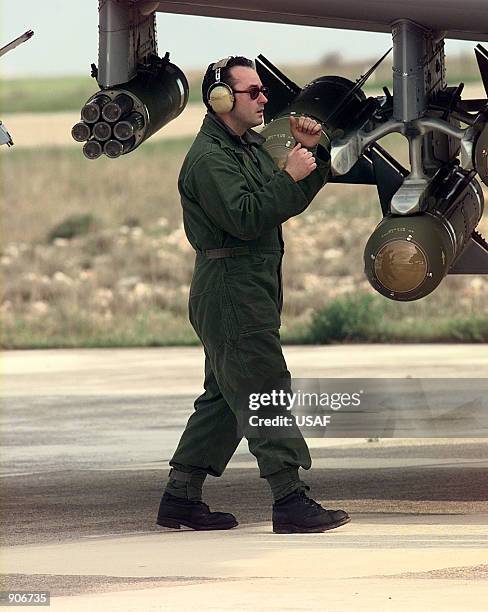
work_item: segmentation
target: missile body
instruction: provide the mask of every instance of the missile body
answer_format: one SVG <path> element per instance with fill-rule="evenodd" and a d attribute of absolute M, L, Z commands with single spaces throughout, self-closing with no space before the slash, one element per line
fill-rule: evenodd
<path fill-rule="evenodd" d="M 444 169 L 434 178 L 431 193 L 428 199 L 428 208 L 425 212 L 413 215 L 386 215 L 369 238 L 364 251 L 365 273 L 372 287 L 388 298 L 399 301 L 412 301 L 426 296 L 434 290 L 461 256 L 466 248 L 483 213 L 483 194 L 479 183 L 468 174 L 455 166 L 448 171 Z"/>
<path fill-rule="evenodd" d="M 314 80 L 303 88 L 265 127 L 260 134 L 267 139 L 264 146 L 280 168 L 284 167 L 287 156 L 296 143 L 292 136 L 290 128 L 290 116 L 306 116 L 314 118 L 322 124 L 323 129 L 320 144 L 330 154 L 330 142 L 333 138 L 342 136 L 345 132 L 351 130 L 363 121 L 363 112 L 368 105 L 365 94 L 359 89 L 355 90 L 355 83 L 342 77 L 334 76 L 325 76 Z"/>

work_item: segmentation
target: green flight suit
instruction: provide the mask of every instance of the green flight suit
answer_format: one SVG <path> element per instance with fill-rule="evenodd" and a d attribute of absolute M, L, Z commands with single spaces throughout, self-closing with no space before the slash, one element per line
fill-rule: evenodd
<path fill-rule="evenodd" d="M 178 185 L 181 196 L 185 231 L 189 241 L 197 253 L 189 300 L 190 321 L 205 348 L 205 391 L 195 402 L 195 407 L 170 464 L 175 470 L 221 476 L 247 428 L 249 393 L 289 385 L 290 377 L 282 352 L 279 333 L 282 298 L 281 262 L 284 249 L 281 228 L 281 223 L 305 210 L 327 179 L 330 164 L 317 159 L 317 169 L 296 184 L 287 172 L 279 169 L 262 145 L 264 137 L 249 129 L 242 139 L 233 133 L 217 118 L 208 113 L 181 169 Z M 249 450 L 257 457 L 261 478 L 286 470 L 310 469 L 311 460 L 307 445 L 298 430 L 292 437 L 263 435 L 262 431 L 257 437 L 248 437 Z M 205 250 L 247 246 L 251 252 L 246 255 L 210 259 L 204 255 Z"/>

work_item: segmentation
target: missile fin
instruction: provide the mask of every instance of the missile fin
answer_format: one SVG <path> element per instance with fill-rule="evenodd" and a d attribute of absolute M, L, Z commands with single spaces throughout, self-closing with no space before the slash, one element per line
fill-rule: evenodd
<path fill-rule="evenodd" d="M 448 274 L 488 274 L 488 243 L 478 232 L 474 231 L 464 250 L 451 267 Z"/>
<path fill-rule="evenodd" d="M 407 170 L 381 146 L 376 143 L 370 147 L 370 155 L 373 163 L 376 180 L 377 189 L 383 216 L 389 215 L 391 200 L 403 183 L 405 178 L 408 174 Z"/>
<path fill-rule="evenodd" d="M 488 96 L 488 51 L 479 43 L 475 49 L 475 52 L 480 72 L 486 95 Z"/>
<path fill-rule="evenodd" d="M 336 106 L 333 110 L 328 116 L 325 123 L 329 123 L 335 115 L 341 111 L 348 101 L 352 99 L 355 94 L 360 91 L 363 86 L 374 72 L 387 56 L 393 49 L 392 46 L 367 72 L 358 79 L 352 88 L 346 93 L 342 99 L 340 99 Z"/>
<path fill-rule="evenodd" d="M 0 145 L 7 144 L 8 147 L 13 146 L 14 143 L 11 136 L 2 121 L 0 119 Z"/>
<path fill-rule="evenodd" d="M 301 91 L 301 88 L 287 77 L 275 66 L 261 54 L 257 57 L 256 64 L 256 70 L 264 85 L 269 88 L 272 94 L 264 108 L 264 118 L 266 124 L 275 117 L 291 103 Z"/>
<path fill-rule="evenodd" d="M 404 178 L 408 175 L 408 171 L 384 149 L 376 143 L 363 154 L 349 172 L 344 175 L 334 176 L 331 175 L 328 180 L 329 183 L 351 184 L 362 184 L 377 185 L 378 193 L 383 215 L 389 214 L 389 205 L 393 196 L 403 183 Z"/>
<path fill-rule="evenodd" d="M 328 179 L 328 183 L 351 184 L 363 184 L 376 185 L 376 179 L 374 166 L 369 152 L 365 152 L 358 160 L 347 174 L 334 176 L 331 174 Z"/>

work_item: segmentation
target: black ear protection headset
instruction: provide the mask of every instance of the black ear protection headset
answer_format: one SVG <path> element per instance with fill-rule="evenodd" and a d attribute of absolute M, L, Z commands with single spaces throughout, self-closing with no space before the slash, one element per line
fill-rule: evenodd
<path fill-rule="evenodd" d="M 223 113 L 232 111 L 235 105 L 235 97 L 231 87 L 226 83 L 221 81 L 220 73 L 227 65 L 232 56 L 230 56 L 217 62 L 211 67 L 214 72 L 214 83 L 208 88 L 207 95 L 207 102 L 215 113 Z"/>

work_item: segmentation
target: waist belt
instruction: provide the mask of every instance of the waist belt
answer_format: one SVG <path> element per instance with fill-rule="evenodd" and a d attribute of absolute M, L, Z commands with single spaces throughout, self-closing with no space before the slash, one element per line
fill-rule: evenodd
<path fill-rule="evenodd" d="M 209 249 L 200 251 L 200 253 L 209 259 L 216 259 L 241 256 L 251 254 L 249 253 L 254 252 L 248 247 L 227 247 L 229 248 Z"/>
<path fill-rule="evenodd" d="M 239 257 L 242 255 L 249 255 L 252 253 L 283 253 L 283 249 L 273 249 L 267 248 L 253 249 L 250 247 L 244 246 L 242 247 L 228 247 L 221 249 L 206 249 L 203 251 L 198 251 L 199 254 L 202 255 L 208 259 L 222 259 L 225 257 Z"/>

